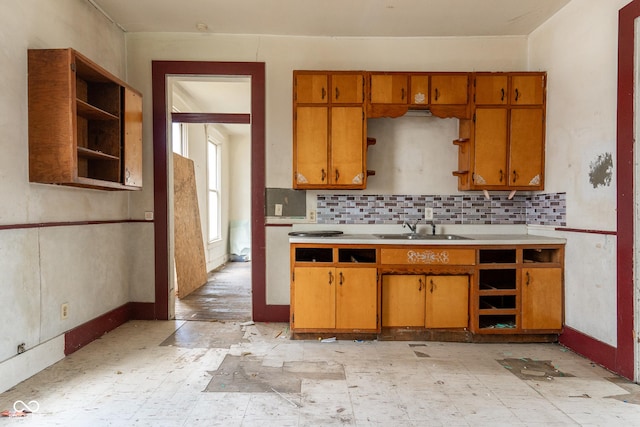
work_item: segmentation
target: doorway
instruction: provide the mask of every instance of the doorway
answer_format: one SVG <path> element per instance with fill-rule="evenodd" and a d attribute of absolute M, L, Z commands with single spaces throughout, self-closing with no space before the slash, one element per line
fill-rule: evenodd
<path fill-rule="evenodd" d="M 252 316 L 254 321 L 288 321 L 289 305 L 268 305 L 266 299 L 266 246 L 264 213 L 265 163 L 265 64 L 254 62 L 210 62 L 188 61 L 152 61 L 153 123 L 154 207 L 155 215 L 154 228 L 155 250 L 155 287 L 154 318 L 167 320 L 174 317 L 169 307 L 173 308 L 174 288 L 171 241 L 170 234 L 168 160 L 169 150 L 167 137 L 169 121 L 167 111 L 167 78 L 171 76 L 248 76 L 251 80 L 251 251 L 252 269 L 251 286 Z"/>
<path fill-rule="evenodd" d="M 180 320 L 251 320 L 251 231 L 250 227 L 251 197 L 251 79 L 245 76 L 175 76 L 168 77 L 169 97 L 168 105 L 171 122 L 173 188 L 173 214 L 175 274 L 175 319 Z"/>

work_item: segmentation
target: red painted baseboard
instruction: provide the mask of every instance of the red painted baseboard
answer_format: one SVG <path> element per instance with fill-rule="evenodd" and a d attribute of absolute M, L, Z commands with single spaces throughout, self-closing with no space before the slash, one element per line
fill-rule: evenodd
<path fill-rule="evenodd" d="M 574 329 L 565 326 L 564 331 L 559 338 L 560 344 L 604 367 L 615 372 L 616 364 L 616 356 L 617 350 L 616 348 Z"/>
<path fill-rule="evenodd" d="M 65 335 L 65 355 L 71 354 L 98 338 L 130 320 L 150 320 L 154 319 L 154 303 L 141 303 L 131 302 L 115 309 L 87 322 L 69 331 Z"/>

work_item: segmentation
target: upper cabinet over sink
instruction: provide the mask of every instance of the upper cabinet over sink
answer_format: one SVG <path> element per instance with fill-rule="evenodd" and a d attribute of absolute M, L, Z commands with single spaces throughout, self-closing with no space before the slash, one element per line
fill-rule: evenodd
<path fill-rule="evenodd" d="M 370 72 L 370 93 L 367 114 L 367 118 L 386 117 L 398 117 L 403 115 L 410 109 L 429 109 L 434 116 L 444 117 L 470 118 L 469 93 L 469 73 L 438 73 L 416 72 Z"/>
<path fill-rule="evenodd" d="M 399 117 L 411 110 L 428 110 L 436 117 L 459 119 L 459 138 L 452 142 L 458 146 L 458 169 L 452 173 L 458 178 L 458 190 L 544 190 L 545 117 L 546 97 L 546 72 L 436 72 L 294 71 L 293 188 L 318 189 L 365 189 L 367 177 L 374 173 L 366 169 L 367 147 L 376 141 L 366 136 L 366 118 Z"/>

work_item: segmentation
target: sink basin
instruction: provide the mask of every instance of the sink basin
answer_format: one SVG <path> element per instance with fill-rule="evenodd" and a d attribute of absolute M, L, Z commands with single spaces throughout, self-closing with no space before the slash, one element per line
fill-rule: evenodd
<path fill-rule="evenodd" d="M 393 240 L 393 239 L 398 240 L 468 240 L 469 238 L 457 235 L 449 234 L 440 234 L 432 235 L 428 234 L 412 233 L 398 233 L 396 234 L 374 234 L 375 237 L 382 239 Z"/>

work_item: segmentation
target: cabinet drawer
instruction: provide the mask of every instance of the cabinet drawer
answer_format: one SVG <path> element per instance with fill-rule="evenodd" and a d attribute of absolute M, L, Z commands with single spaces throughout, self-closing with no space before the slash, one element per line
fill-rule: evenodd
<path fill-rule="evenodd" d="M 405 249 L 381 249 L 381 264 L 406 264 L 429 265 L 475 265 L 475 249 L 427 248 Z"/>

